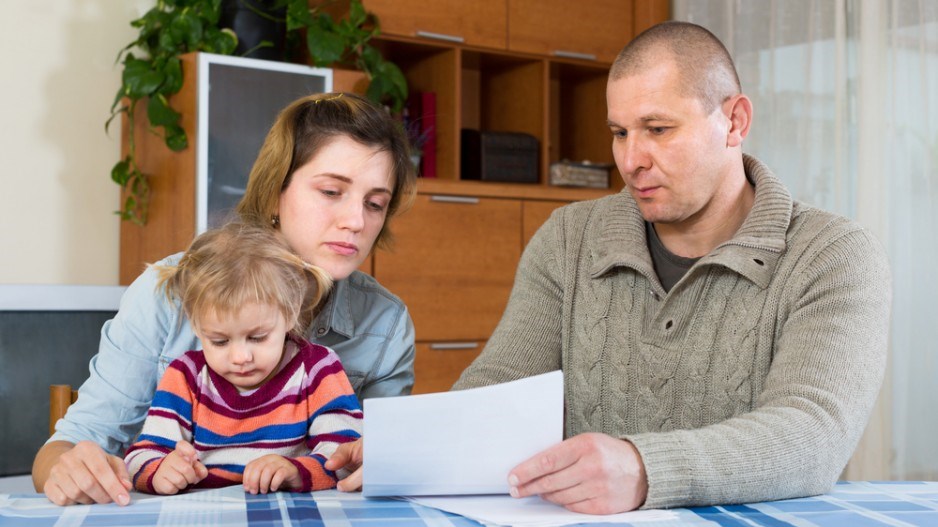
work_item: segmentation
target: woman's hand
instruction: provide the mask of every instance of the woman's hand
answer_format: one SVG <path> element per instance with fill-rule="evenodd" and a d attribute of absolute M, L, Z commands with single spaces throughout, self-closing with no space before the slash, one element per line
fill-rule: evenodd
<path fill-rule="evenodd" d="M 343 469 L 352 473 L 337 482 L 337 489 L 344 492 L 351 492 L 361 490 L 362 484 L 363 444 L 363 440 L 360 438 L 354 442 L 341 444 L 329 459 L 325 462 L 325 468 L 334 472 Z"/>
<path fill-rule="evenodd" d="M 122 458 L 108 454 L 97 444 L 91 441 L 82 441 L 74 445 L 66 442 L 55 442 L 43 447 L 44 452 L 42 456 L 37 456 L 37 463 L 34 472 L 42 472 L 41 466 L 46 462 L 53 463 L 41 488 L 50 501 L 58 505 L 105 503 L 114 502 L 123 506 L 130 502 L 129 491 L 132 487 L 130 478 Z"/>
<path fill-rule="evenodd" d="M 175 446 L 175 450 L 166 456 L 160 464 L 152 480 L 152 486 L 156 493 L 164 495 L 170 495 L 175 494 L 191 485 L 195 484 L 207 477 L 209 471 L 201 462 L 195 449 L 191 444 L 185 441 L 178 441 Z"/>
<path fill-rule="evenodd" d="M 243 482 L 244 490 L 253 494 L 275 492 L 282 488 L 289 489 L 297 489 L 302 487 L 302 480 L 298 468 L 291 462 L 282 456 L 274 454 L 268 454 L 252 461 L 246 465 L 243 475 Z"/>

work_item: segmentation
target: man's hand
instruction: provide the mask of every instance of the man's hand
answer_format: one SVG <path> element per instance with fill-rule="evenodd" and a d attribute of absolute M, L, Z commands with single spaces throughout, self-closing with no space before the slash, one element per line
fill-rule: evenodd
<path fill-rule="evenodd" d="M 337 471 L 343 468 L 352 473 L 337 482 L 337 489 L 344 492 L 351 492 L 361 490 L 362 486 L 363 443 L 363 440 L 360 438 L 353 442 L 341 444 L 329 459 L 325 462 L 325 468 L 332 471 Z"/>
<path fill-rule="evenodd" d="M 43 486 L 43 491 L 50 501 L 58 505 L 105 503 L 114 502 L 123 506 L 130 502 L 129 491 L 132 487 L 129 475 L 122 458 L 108 454 L 97 444 L 91 441 L 81 441 L 61 454 L 50 469 L 48 477 Z"/>
<path fill-rule="evenodd" d="M 244 490 L 253 494 L 275 492 L 282 488 L 289 489 L 297 489 L 302 487 L 302 480 L 298 468 L 292 463 L 282 456 L 274 454 L 268 454 L 252 461 L 247 464 L 243 474 L 243 482 Z"/>
<path fill-rule="evenodd" d="M 548 501 L 561 505 L 571 511 L 592 514 L 610 514 L 628 511 L 638 508 L 646 500 L 648 484 L 643 462 L 636 448 L 629 442 L 598 433 L 587 433 L 573 437 L 530 458 L 513 469 L 509 474 L 510 494 L 515 498 L 537 495 Z"/>
<path fill-rule="evenodd" d="M 193 484 L 197 483 L 207 477 L 208 471 L 199 459 L 195 448 L 189 443 L 185 441 L 178 441 L 175 446 L 175 450 L 169 453 L 162 461 L 152 479 L 152 485 L 156 493 L 164 495 L 170 495 L 175 494 Z"/>

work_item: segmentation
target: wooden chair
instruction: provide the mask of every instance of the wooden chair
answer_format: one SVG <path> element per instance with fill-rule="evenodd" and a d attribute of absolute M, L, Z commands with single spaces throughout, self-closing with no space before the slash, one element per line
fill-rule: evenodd
<path fill-rule="evenodd" d="M 58 420 L 64 416 L 69 406 L 77 400 L 78 394 L 77 390 L 72 389 L 70 385 L 64 384 L 50 385 L 50 402 L 49 425 L 49 431 L 50 437 L 55 431 L 55 425 Z"/>

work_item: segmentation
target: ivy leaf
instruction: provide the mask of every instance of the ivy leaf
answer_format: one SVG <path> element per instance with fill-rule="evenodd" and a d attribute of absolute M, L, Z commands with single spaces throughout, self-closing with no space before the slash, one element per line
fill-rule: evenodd
<path fill-rule="evenodd" d="M 184 10 L 181 14 L 172 21 L 170 29 L 172 33 L 181 37 L 178 41 L 186 43 L 186 49 L 190 51 L 197 49 L 199 43 L 202 39 L 203 35 L 203 29 L 201 21 Z"/>
<path fill-rule="evenodd" d="M 307 31 L 307 45 L 311 58 L 316 66 L 328 66 L 340 60 L 345 50 L 345 43 L 340 35 L 323 30 L 319 27 L 310 27 Z"/>
<path fill-rule="evenodd" d="M 107 133 L 110 125 L 113 120 L 117 117 L 123 113 L 129 113 L 130 107 L 125 105 L 116 110 L 112 110 L 111 116 L 107 120 L 104 127 L 105 129 L 105 133 Z"/>
<path fill-rule="evenodd" d="M 118 105 L 121 101 L 126 95 L 124 91 L 124 87 L 122 85 L 116 93 L 114 100 L 110 109 L 111 113 L 114 114 L 116 109 Z"/>
<path fill-rule="evenodd" d="M 139 170 L 132 170 L 131 175 L 132 177 L 130 181 L 130 189 L 135 196 L 137 196 L 140 203 L 144 203 L 149 196 L 149 184 L 147 180 Z"/>
<path fill-rule="evenodd" d="M 390 84 L 386 78 L 379 76 L 373 76 L 366 92 L 366 97 L 371 100 L 377 103 L 380 103 L 389 88 Z"/>
<path fill-rule="evenodd" d="M 214 53 L 229 55 L 237 48 L 238 42 L 237 35 L 230 28 L 225 28 L 219 31 L 213 30 L 206 31 L 205 40 L 201 46 L 201 50 Z"/>
<path fill-rule="evenodd" d="M 187 135 L 179 125 L 173 124 L 165 126 L 165 143 L 170 149 L 177 152 L 185 149 L 188 145 Z"/>
<path fill-rule="evenodd" d="M 118 212 L 123 220 L 132 220 L 136 222 L 134 212 L 137 205 L 137 201 L 132 194 L 131 194 L 126 197 L 123 210 Z"/>
<path fill-rule="evenodd" d="M 287 31 L 291 32 L 295 30 L 305 28 L 311 25 L 313 20 L 309 8 L 307 0 L 289 0 L 287 7 L 287 13 L 286 17 L 287 25 Z"/>
<path fill-rule="evenodd" d="M 176 51 L 180 46 L 182 42 L 182 36 L 180 33 L 167 30 L 159 32 L 158 41 L 154 53 L 169 54 L 176 54 Z"/>
<path fill-rule="evenodd" d="M 217 48 L 218 53 L 229 55 L 233 53 L 237 47 L 239 42 L 237 35 L 234 31 L 228 28 L 226 28 L 221 30 L 219 40 L 220 44 Z"/>
<path fill-rule="evenodd" d="M 218 25 L 221 13 L 221 0 L 213 0 L 209 2 L 199 2 L 193 7 L 195 11 L 195 15 L 204 21 L 206 27 L 213 27 Z"/>
<path fill-rule="evenodd" d="M 396 101 L 395 111 L 401 111 L 403 103 L 408 97 L 408 86 L 406 78 L 398 66 L 390 62 L 384 62 L 385 74 L 389 79 L 393 87 L 392 96 Z"/>
<path fill-rule="evenodd" d="M 182 67 L 180 59 L 176 57 L 172 57 L 167 60 L 163 70 L 165 77 L 161 90 L 164 94 L 172 94 L 177 93 L 181 90 L 183 83 L 183 78 Z"/>
<path fill-rule="evenodd" d="M 147 106 L 147 115 L 148 119 L 153 126 L 166 126 L 175 124 L 179 121 L 180 114 L 170 107 L 167 100 L 163 94 L 157 93 L 149 98 Z"/>
<path fill-rule="evenodd" d="M 380 54 L 377 49 L 370 45 L 365 45 L 360 51 L 358 62 L 358 66 L 372 76 L 377 73 L 381 63 L 383 62 L 383 58 Z"/>
<path fill-rule="evenodd" d="M 111 178 L 114 182 L 123 187 L 129 181 L 130 175 L 130 157 L 128 156 L 114 165 L 111 171 Z"/>
<path fill-rule="evenodd" d="M 350 4 L 349 21 L 351 25 L 357 27 L 361 26 L 366 22 L 367 14 L 360 0 L 352 0 Z"/>
<path fill-rule="evenodd" d="M 166 23 L 168 14 L 157 6 L 151 9 L 140 18 L 136 19 L 131 22 L 131 26 L 140 29 L 140 34 L 138 40 L 144 40 L 156 32 Z"/>
<path fill-rule="evenodd" d="M 122 76 L 122 81 L 126 89 L 126 95 L 131 98 L 141 98 L 154 93 L 163 82 L 164 76 L 162 72 L 157 70 L 152 69 L 150 62 L 148 61 L 128 57 L 124 64 L 124 70 Z"/>

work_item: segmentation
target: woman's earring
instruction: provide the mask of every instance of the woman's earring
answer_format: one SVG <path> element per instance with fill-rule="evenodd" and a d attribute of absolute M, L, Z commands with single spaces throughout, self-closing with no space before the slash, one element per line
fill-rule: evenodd
<path fill-rule="evenodd" d="M 279 227 L 280 221 L 280 219 L 278 215 L 274 215 L 271 219 L 271 223 L 274 228 L 275 228 Z"/>

